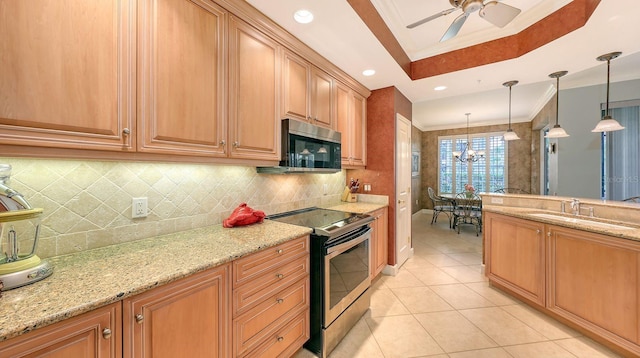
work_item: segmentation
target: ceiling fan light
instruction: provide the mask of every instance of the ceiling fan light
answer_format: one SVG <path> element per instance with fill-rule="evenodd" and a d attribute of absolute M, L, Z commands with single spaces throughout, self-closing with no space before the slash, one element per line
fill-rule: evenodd
<path fill-rule="evenodd" d="M 561 128 L 559 124 L 556 124 L 552 129 L 548 131 L 548 133 L 543 137 L 548 138 L 558 138 L 569 137 L 570 135 L 566 133 L 566 131 L 562 128 Z"/>
<path fill-rule="evenodd" d="M 618 121 L 617 121 L 610 116 L 606 116 L 601 120 L 600 120 L 596 126 L 592 131 L 593 132 L 607 132 L 621 130 L 625 128 L 624 126 L 620 125 Z"/>
<path fill-rule="evenodd" d="M 520 139 L 518 135 L 511 129 L 509 129 L 503 134 L 503 138 L 505 141 L 518 140 Z"/>
<path fill-rule="evenodd" d="M 497 27 L 502 28 L 511 22 L 521 11 L 520 9 L 495 1 L 490 1 L 481 8 L 479 12 L 479 16 Z"/>

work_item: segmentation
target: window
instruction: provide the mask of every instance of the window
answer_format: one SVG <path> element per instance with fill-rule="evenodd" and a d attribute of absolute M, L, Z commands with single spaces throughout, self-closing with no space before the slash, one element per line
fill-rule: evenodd
<path fill-rule="evenodd" d="M 619 122 L 626 129 L 619 131 L 602 133 L 602 199 L 619 200 L 640 195 L 640 99 L 615 103 L 610 106 L 609 114 Z"/>
<path fill-rule="evenodd" d="M 464 191 L 464 184 L 471 183 L 478 192 L 493 192 L 498 189 L 507 187 L 507 147 L 501 133 L 485 133 L 470 136 L 470 141 L 474 151 L 485 151 L 485 158 L 480 158 L 477 162 L 465 163 L 453 159 L 453 150 L 463 150 L 464 146 L 467 141 L 467 135 L 438 137 L 439 149 L 439 194 L 449 194 L 454 195 Z"/>

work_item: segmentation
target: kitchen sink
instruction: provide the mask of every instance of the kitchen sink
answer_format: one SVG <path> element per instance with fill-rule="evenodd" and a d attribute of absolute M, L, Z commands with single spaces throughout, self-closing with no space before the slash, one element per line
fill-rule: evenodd
<path fill-rule="evenodd" d="M 588 225 L 593 227 L 597 227 L 605 229 L 628 230 L 632 230 L 636 228 L 620 225 L 608 223 L 576 217 L 571 217 L 560 215 L 544 213 L 532 213 L 528 215 L 536 217 L 554 220 L 571 223 L 582 224 Z"/>

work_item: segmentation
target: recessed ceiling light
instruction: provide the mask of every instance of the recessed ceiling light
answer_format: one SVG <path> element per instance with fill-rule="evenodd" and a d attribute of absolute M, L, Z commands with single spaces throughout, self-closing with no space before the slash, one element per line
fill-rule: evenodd
<path fill-rule="evenodd" d="M 294 14 L 294 19 L 299 23 L 306 24 L 312 22 L 314 18 L 313 14 L 309 11 L 304 9 L 303 9 L 296 11 Z"/>
<path fill-rule="evenodd" d="M 366 69 L 368 70 L 365 70 L 361 73 L 365 76 L 371 76 L 375 74 L 375 70 L 371 69 Z"/>
<path fill-rule="evenodd" d="M 444 86 L 438 86 L 433 89 L 436 91 L 441 91 L 446 89 L 448 87 Z"/>

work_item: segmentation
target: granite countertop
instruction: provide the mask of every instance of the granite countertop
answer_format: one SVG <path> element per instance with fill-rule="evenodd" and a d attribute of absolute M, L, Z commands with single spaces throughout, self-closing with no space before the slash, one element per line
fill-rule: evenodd
<path fill-rule="evenodd" d="M 611 220 L 585 216 L 577 216 L 546 210 L 535 209 L 523 207 L 488 205 L 483 205 L 483 211 L 496 213 L 519 218 L 580 230 L 632 240 L 640 242 L 640 225 L 633 223 Z M 563 217 L 573 221 L 566 221 L 560 218 L 546 217 L 535 216 L 531 214 L 550 214 L 556 216 Z M 623 226 L 624 228 L 615 226 Z"/>
<path fill-rule="evenodd" d="M 362 214 L 371 212 L 388 206 L 389 205 L 380 203 L 358 202 L 354 202 L 352 203 L 342 203 L 342 204 L 330 207 L 327 209 L 337 210 L 347 212 Z"/>
<path fill-rule="evenodd" d="M 219 225 L 181 232 L 47 259 L 54 268 L 52 276 L 30 285 L 3 292 L 0 301 L 0 342 L 38 328 L 81 314 L 204 270 L 229 262 L 240 257 L 311 233 L 311 229 L 267 220 L 263 223 L 242 227 L 227 229 Z"/>

